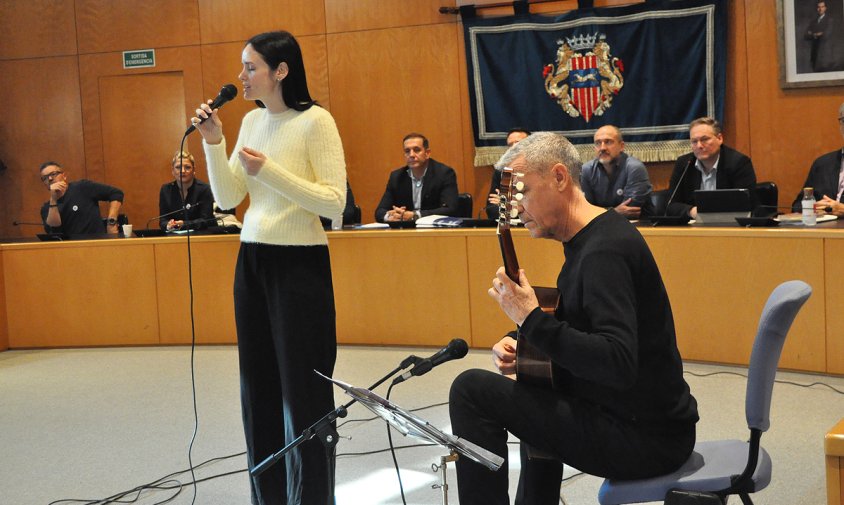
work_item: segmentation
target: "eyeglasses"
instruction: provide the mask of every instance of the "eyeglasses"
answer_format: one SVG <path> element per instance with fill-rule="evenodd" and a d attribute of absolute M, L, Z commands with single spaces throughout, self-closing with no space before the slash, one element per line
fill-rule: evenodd
<path fill-rule="evenodd" d="M 63 171 L 54 171 L 40 177 L 43 183 L 44 182 L 51 180 L 61 174 L 63 174 Z"/>
<path fill-rule="evenodd" d="M 708 145 L 713 139 L 713 137 L 705 136 L 702 137 L 690 139 L 690 143 L 693 147 L 694 146 L 698 144 L 703 145 Z"/>

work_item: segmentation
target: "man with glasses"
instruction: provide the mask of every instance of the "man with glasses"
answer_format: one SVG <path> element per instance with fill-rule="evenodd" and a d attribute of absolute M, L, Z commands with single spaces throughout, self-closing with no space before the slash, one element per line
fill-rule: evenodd
<path fill-rule="evenodd" d="M 52 161 L 47 161 L 40 166 L 40 178 L 50 192 L 50 200 L 42 205 L 41 216 L 47 233 L 63 233 L 67 235 L 100 234 L 105 233 L 118 234 L 118 216 L 123 201 L 124 193 L 118 188 L 84 179 L 70 183 L 65 171 L 59 163 Z M 99 207 L 101 201 L 109 202 L 108 216 L 104 227 Z"/>
<path fill-rule="evenodd" d="M 844 216 L 844 204 L 842 200 L 844 196 L 844 147 L 822 155 L 813 162 L 803 187 L 813 187 L 816 203 L 814 208 L 819 212 L 825 212 L 839 216 Z M 844 103 L 838 108 L 838 124 L 840 133 L 844 139 Z M 801 213 L 802 189 L 792 204 L 792 211 Z"/>
<path fill-rule="evenodd" d="M 692 152 L 677 158 L 669 184 L 669 195 L 674 195 L 668 209 L 669 215 L 687 215 L 694 219 L 697 215 L 697 209 L 694 204 L 694 190 L 734 189 L 749 189 L 752 196 L 755 189 L 756 177 L 751 158 L 723 144 L 721 125 L 717 120 L 709 117 L 701 117 L 690 122 L 690 139 Z"/>
<path fill-rule="evenodd" d="M 652 213 L 650 197 L 652 188 L 645 165 L 639 160 L 624 152 L 625 145 L 621 131 L 616 126 L 607 125 L 598 129 L 594 135 L 594 149 L 597 157 L 583 165 L 581 177 L 581 186 L 586 198 L 591 204 L 609 209 L 610 208 L 629 219 L 639 219 L 642 215 L 646 216 Z"/>
<path fill-rule="evenodd" d="M 160 190 L 159 206 L 160 228 L 167 231 L 190 229 L 202 229 L 214 223 L 213 205 L 214 199 L 210 185 L 195 178 L 195 160 L 193 155 L 188 152 L 183 151 L 175 153 L 171 161 L 171 170 L 174 180 L 163 185 Z"/>

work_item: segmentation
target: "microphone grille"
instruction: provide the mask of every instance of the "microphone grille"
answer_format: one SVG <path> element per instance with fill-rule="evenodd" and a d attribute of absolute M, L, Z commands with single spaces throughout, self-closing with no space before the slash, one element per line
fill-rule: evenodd
<path fill-rule="evenodd" d="M 220 92 L 220 96 L 224 98 L 228 101 L 236 97 L 238 92 L 237 88 L 232 84 L 227 84 L 222 87 Z"/>
<path fill-rule="evenodd" d="M 465 357 L 468 353 L 469 348 L 467 343 L 464 339 L 456 338 L 458 339 L 453 339 L 449 345 L 451 349 L 451 354 L 454 359 L 459 359 Z"/>

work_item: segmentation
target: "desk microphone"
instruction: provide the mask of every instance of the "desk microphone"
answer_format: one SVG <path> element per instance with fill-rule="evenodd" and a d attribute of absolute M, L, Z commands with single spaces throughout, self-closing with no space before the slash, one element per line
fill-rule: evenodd
<path fill-rule="evenodd" d="M 465 340 L 457 338 L 451 341 L 448 345 L 429 357 L 418 361 L 412 369 L 395 378 L 392 384 L 395 385 L 415 376 L 421 376 L 428 372 L 434 367 L 451 360 L 464 358 L 468 352 L 468 345 Z"/>
<path fill-rule="evenodd" d="M 682 173 L 674 189 L 666 203 L 663 215 L 657 216 L 651 216 L 649 218 L 652 222 L 652 226 L 656 226 L 660 224 L 665 224 L 670 225 L 675 224 L 684 225 L 688 223 L 691 217 L 686 216 L 672 216 L 668 214 L 670 205 L 673 201 L 675 196 L 681 185 L 683 180 L 689 169 L 697 159 L 692 155 Z"/>
<path fill-rule="evenodd" d="M 674 198 L 686 174 L 691 166 L 692 166 L 696 159 L 693 155 L 691 157 L 685 167 L 683 172 L 676 185 L 674 190 L 666 203 L 666 208 L 665 213 L 667 216 L 668 209 Z"/>
<path fill-rule="evenodd" d="M 39 226 L 44 226 L 44 223 L 36 222 L 15 221 L 13 221 L 12 224 L 14 226 L 28 225 Z"/>
<path fill-rule="evenodd" d="M 149 223 L 156 220 L 176 214 L 185 210 L 190 210 L 193 206 L 197 206 L 202 202 L 198 200 L 195 204 L 186 203 L 184 208 L 180 208 L 176 210 L 154 217 L 147 221 L 146 228 L 149 229 Z"/>

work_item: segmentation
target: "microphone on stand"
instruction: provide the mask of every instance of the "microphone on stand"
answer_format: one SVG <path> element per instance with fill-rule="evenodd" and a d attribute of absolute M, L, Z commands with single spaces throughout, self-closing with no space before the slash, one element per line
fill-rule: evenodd
<path fill-rule="evenodd" d="M 219 108 L 236 97 L 238 92 L 236 87 L 232 84 L 227 84 L 222 87 L 220 92 L 210 105 L 211 110 Z M 196 130 L 196 125 L 190 125 L 183 136 L 186 136 Z M 205 122 L 208 118 L 200 118 L 200 124 Z"/>
<path fill-rule="evenodd" d="M 417 362 L 413 368 L 393 380 L 392 385 L 398 384 L 414 376 L 421 376 L 428 372 L 433 368 L 445 362 L 455 359 L 460 359 L 466 356 L 468 352 L 468 345 L 464 339 L 454 339 L 446 346 L 428 358 L 425 358 Z M 407 359 L 413 358 L 417 357 L 412 356 Z"/>
<path fill-rule="evenodd" d="M 155 220 L 158 220 L 164 217 L 167 217 L 181 212 L 184 210 L 190 210 L 194 206 L 198 206 L 202 201 L 198 201 L 193 204 L 186 203 L 184 207 L 152 218 L 148 220 L 145 226 L 149 230 L 149 223 Z"/>
<path fill-rule="evenodd" d="M 682 183 L 682 182 L 690 167 L 695 163 L 696 159 L 694 155 L 692 155 L 682 173 L 673 191 L 666 202 L 663 215 L 657 216 L 649 216 L 653 226 L 656 226 L 660 224 L 665 224 L 669 225 L 673 224 L 678 225 L 686 225 L 690 220 L 690 216 L 673 216 L 668 214 L 669 207 L 673 200 Z"/>

